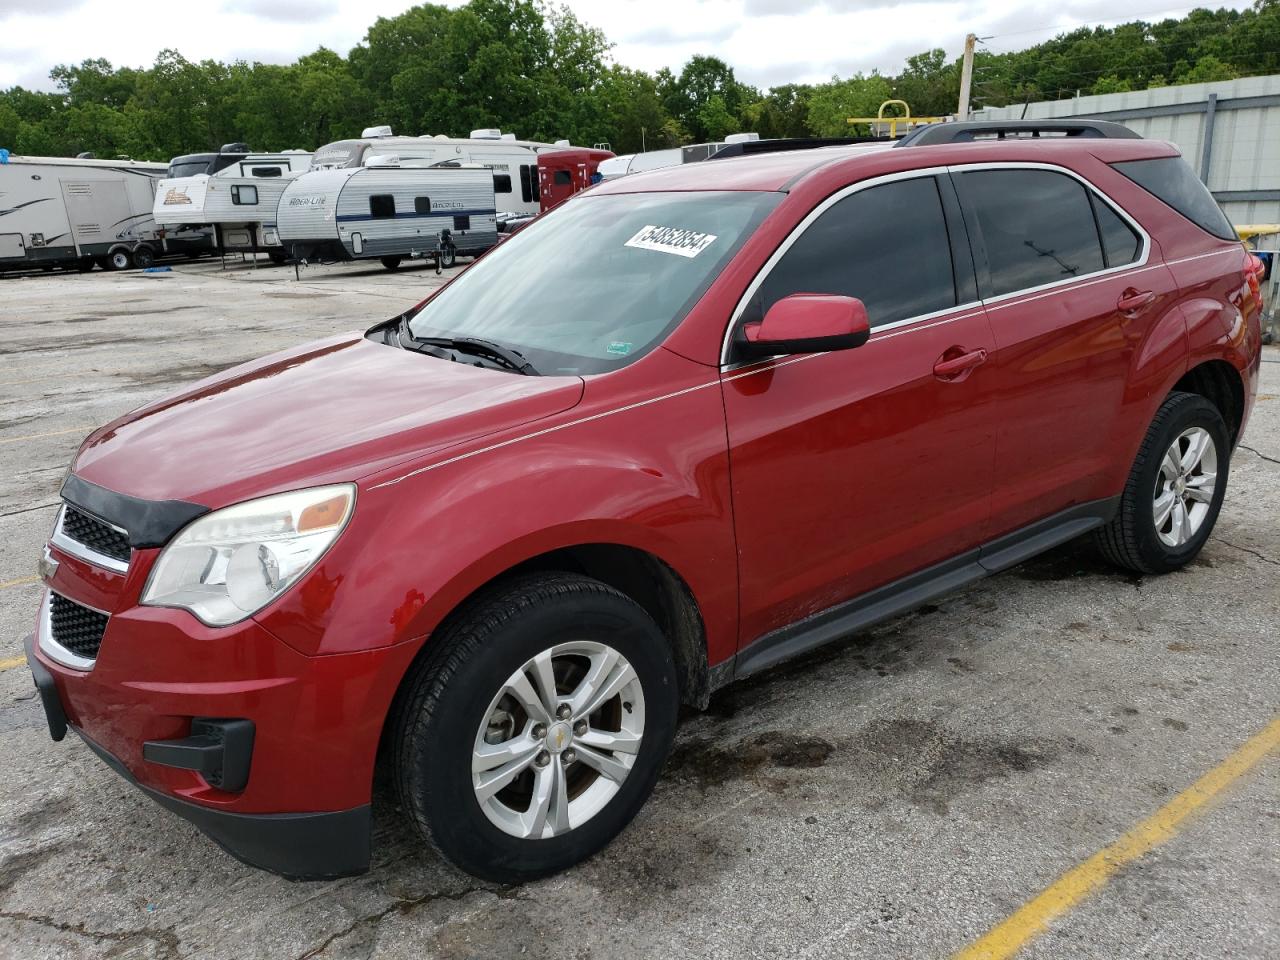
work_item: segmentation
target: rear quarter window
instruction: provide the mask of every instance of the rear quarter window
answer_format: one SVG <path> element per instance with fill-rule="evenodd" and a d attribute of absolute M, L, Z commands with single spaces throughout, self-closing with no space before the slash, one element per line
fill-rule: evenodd
<path fill-rule="evenodd" d="M 1113 163 L 1112 167 L 1210 234 L 1223 240 L 1237 240 L 1234 228 L 1209 191 L 1197 177 L 1182 157 L 1159 158 Z"/>

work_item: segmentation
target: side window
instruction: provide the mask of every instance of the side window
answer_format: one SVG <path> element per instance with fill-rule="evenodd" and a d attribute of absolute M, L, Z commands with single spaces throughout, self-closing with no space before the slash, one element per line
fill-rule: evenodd
<path fill-rule="evenodd" d="M 470 229 L 470 215 L 456 215 L 453 217 L 454 225 L 454 230 L 461 231 L 466 231 Z"/>
<path fill-rule="evenodd" d="M 957 300 L 947 227 L 935 178 L 922 177 L 864 189 L 839 200 L 807 228 L 772 269 L 747 310 L 747 320 L 759 319 L 775 301 L 794 293 L 827 293 L 857 297 L 865 304 L 872 327 L 955 307 Z"/>
<path fill-rule="evenodd" d="M 971 171 L 955 175 L 956 186 L 967 213 L 976 218 L 986 250 L 990 276 L 985 296 L 998 296 L 1100 271 L 1104 268 L 1102 248 L 1087 189 L 1070 176 L 1043 170 L 1011 169 Z"/>
<path fill-rule="evenodd" d="M 568 186 L 572 185 L 572 179 L 570 171 L 558 170 L 554 172 L 553 183 L 557 186 Z"/>
<path fill-rule="evenodd" d="M 273 178 L 282 176 L 282 168 L 277 166 L 269 166 L 267 167 L 252 167 L 250 171 L 251 175 L 258 178 Z"/>
<path fill-rule="evenodd" d="M 257 190 L 256 186 L 250 185 L 234 185 L 231 187 L 232 205 L 256 205 L 258 202 Z"/>
<path fill-rule="evenodd" d="M 497 174 L 493 176 L 494 188 L 495 193 L 506 193 L 508 194 L 512 192 L 512 182 L 510 174 Z"/>
<path fill-rule="evenodd" d="M 1108 268 L 1118 267 L 1134 262 L 1141 252 L 1141 240 L 1138 234 L 1105 202 L 1096 196 L 1091 195 L 1105 262 Z"/>
<path fill-rule="evenodd" d="M 393 195 L 374 195 L 369 197 L 370 216 L 375 219 L 392 218 L 396 216 L 395 200 Z"/>
<path fill-rule="evenodd" d="M 429 197 L 425 196 L 417 196 L 414 200 L 414 209 L 416 214 L 429 214 L 431 211 L 431 203 Z"/>
<path fill-rule="evenodd" d="M 527 165 L 520 165 L 521 197 L 523 202 L 530 202 L 534 199 L 532 181 L 536 175 L 531 176 L 531 172 L 535 169 Z"/>

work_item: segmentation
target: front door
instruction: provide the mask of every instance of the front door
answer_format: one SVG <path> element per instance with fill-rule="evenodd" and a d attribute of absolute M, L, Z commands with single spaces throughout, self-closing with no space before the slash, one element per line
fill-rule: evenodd
<path fill-rule="evenodd" d="M 765 268 L 737 324 L 760 317 L 778 299 L 797 292 L 855 295 L 865 303 L 872 326 L 870 341 L 857 349 L 776 359 L 746 367 L 728 367 L 722 372 L 740 572 L 741 644 L 980 545 L 984 533 L 993 472 L 995 415 L 986 358 L 994 347 L 987 319 L 977 302 L 972 269 L 951 184 L 929 175 L 852 187 L 823 203 Z"/>

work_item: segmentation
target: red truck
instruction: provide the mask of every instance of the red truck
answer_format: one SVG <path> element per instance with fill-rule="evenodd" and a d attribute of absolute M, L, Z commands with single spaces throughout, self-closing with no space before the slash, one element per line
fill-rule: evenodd
<path fill-rule="evenodd" d="M 614 156 L 613 152 L 603 149 L 575 148 L 543 152 L 538 155 L 538 166 L 540 205 L 541 212 L 545 212 L 560 204 L 576 193 L 586 189 L 596 183 L 596 174 L 600 163 Z"/>
<path fill-rule="evenodd" d="M 385 766 L 420 834 L 449 860 L 480 877 L 514 882 L 566 868 L 600 849 L 630 821 L 651 792 L 673 740 L 679 703 L 703 707 L 716 689 L 1089 532 L 1116 566 L 1157 575 L 1189 563 L 1212 531 L 1257 388 L 1261 347 L 1256 262 L 1175 149 L 1106 123 L 1069 122 L 1055 126 L 948 124 L 900 144 L 785 152 L 687 165 L 608 182 L 559 206 L 397 318 L 240 365 L 122 417 L 89 435 L 74 458 L 41 568 L 46 585 L 27 654 L 55 740 L 72 729 L 113 768 L 246 862 L 296 878 L 333 877 L 367 869 L 374 769 Z"/>

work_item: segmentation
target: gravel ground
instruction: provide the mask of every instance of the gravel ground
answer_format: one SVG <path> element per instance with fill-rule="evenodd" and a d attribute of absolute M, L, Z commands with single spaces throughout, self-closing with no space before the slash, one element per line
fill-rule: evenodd
<path fill-rule="evenodd" d="M 296 885 L 242 866 L 112 774 L 75 739 L 51 743 L 25 667 L 0 671 L 0 957 L 335 958 L 948 957 L 1062 874 L 1159 808 L 1262 728 L 1280 711 L 1280 350 L 1268 349 L 1261 394 L 1214 538 L 1188 570 L 1154 579 L 1108 570 L 1083 543 L 1072 544 L 897 620 L 720 693 L 705 713 L 687 715 L 658 790 L 634 825 L 599 857 L 558 877 L 515 888 L 494 887 L 459 874 L 426 853 L 384 797 L 376 805 L 375 866 L 366 877 Z M 216 370 L 269 351 L 397 314 L 439 280 L 431 269 L 338 268 L 227 270 L 211 262 L 183 264 L 166 274 L 51 275 L 0 281 L 0 667 L 20 655 L 40 590 L 29 578 L 48 530 L 62 473 L 80 438 L 100 422 Z M 1026 949 L 1026 957 L 1280 957 L 1280 757 L 1269 756 L 1161 848 L 1130 866 Z"/>

